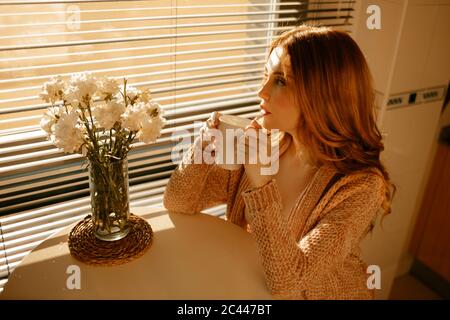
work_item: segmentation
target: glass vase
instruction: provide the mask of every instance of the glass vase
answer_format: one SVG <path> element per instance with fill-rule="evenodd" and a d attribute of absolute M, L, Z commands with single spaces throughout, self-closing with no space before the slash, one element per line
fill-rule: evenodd
<path fill-rule="evenodd" d="M 115 241 L 124 238 L 130 230 L 129 225 L 129 194 L 128 171 L 128 163 L 127 158 L 120 160 L 116 160 L 112 159 L 111 162 L 98 162 L 88 158 L 89 166 L 89 183 L 91 199 L 92 220 L 94 227 L 94 234 L 98 239 L 106 241 Z"/>

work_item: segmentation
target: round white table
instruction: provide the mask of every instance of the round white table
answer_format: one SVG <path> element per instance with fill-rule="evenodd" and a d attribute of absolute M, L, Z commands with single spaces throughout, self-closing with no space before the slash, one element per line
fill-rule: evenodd
<path fill-rule="evenodd" d="M 188 215 L 168 212 L 164 207 L 160 209 L 141 207 L 135 207 L 130 211 L 148 220 L 154 232 L 153 244 L 143 256 L 123 265 L 113 266 L 91 266 L 78 261 L 70 255 L 67 241 L 69 232 L 74 225 L 63 229 L 48 238 L 27 255 L 11 274 L 0 299 L 272 299 L 265 282 L 264 275 L 256 243 L 250 234 L 237 226 L 220 218 L 205 214 Z"/>

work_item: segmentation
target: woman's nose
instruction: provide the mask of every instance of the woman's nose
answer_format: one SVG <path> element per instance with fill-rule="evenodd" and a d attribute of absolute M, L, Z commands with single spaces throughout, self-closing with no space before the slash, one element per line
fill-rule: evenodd
<path fill-rule="evenodd" d="M 267 87 L 268 87 L 268 82 L 266 79 L 262 84 L 259 90 L 258 91 L 258 96 L 263 99 L 267 101 L 269 100 L 269 91 Z"/>

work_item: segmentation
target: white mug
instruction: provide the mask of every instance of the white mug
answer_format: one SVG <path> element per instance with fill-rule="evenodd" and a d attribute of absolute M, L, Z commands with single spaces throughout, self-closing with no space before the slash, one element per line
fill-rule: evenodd
<path fill-rule="evenodd" d="M 243 164 L 238 162 L 237 156 L 238 152 L 237 147 L 237 142 L 240 135 L 244 133 L 245 128 L 251 123 L 252 120 L 241 117 L 232 115 L 222 114 L 219 117 L 219 122 L 218 129 L 221 134 L 221 141 L 216 144 L 216 164 L 220 167 L 227 170 L 239 170 Z"/>

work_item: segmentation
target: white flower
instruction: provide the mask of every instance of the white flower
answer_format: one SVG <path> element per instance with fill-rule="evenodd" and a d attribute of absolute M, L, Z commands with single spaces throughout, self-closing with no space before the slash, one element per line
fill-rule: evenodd
<path fill-rule="evenodd" d="M 155 141 L 160 136 L 162 127 L 166 124 L 166 119 L 162 117 L 162 110 L 159 104 L 151 100 L 150 103 L 140 103 L 140 105 L 144 115 L 141 121 L 141 130 L 139 131 L 137 136 L 139 140 L 145 143 L 151 143 Z"/>
<path fill-rule="evenodd" d="M 85 72 L 81 73 L 76 73 L 71 76 L 70 82 L 70 86 L 67 93 L 66 92 L 65 98 L 72 106 L 76 106 L 85 107 L 95 94 L 97 90 L 97 84 L 96 79 L 91 72 Z"/>
<path fill-rule="evenodd" d="M 141 93 L 141 92 L 142 91 L 135 87 L 126 85 L 126 93 L 128 101 L 126 102 L 133 103 L 134 103 Z M 124 93 L 124 87 L 122 84 L 120 87 L 121 92 Z"/>
<path fill-rule="evenodd" d="M 142 142 L 146 143 L 150 143 L 155 142 L 158 137 L 160 137 L 162 128 L 165 124 L 166 121 L 165 118 L 158 116 L 159 117 L 155 117 L 147 118 L 147 120 L 144 124 L 142 128 L 138 133 L 137 138 Z"/>
<path fill-rule="evenodd" d="M 99 125 L 107 130 L 111 129 L 117 121 L 121 121 L 121 116 L 126 110 L 124 105 L 115 101 L 108 101 L 108 103 L 97 106 L 93 109 L 93 115 Z"/>
<path fill-rule="evenodd" d="M 159 118 L 162 114 L 162 109 L 161 111 L 160 105 L 153 101 L 149 103 L 140 102 L 132 106 L 129 105 L 125 113 L 121 117 L 123 127 L 128 129 L 132 131 L 137 131 L 144 127 L 148 127 L 148 123 L 151 123 L 155 119 Z"/>
<path fill-rule="evenodd" d="M 49 107 L 41 119 L 40 124 L 41 128 L 47 133 L 47 136 L 50 136 L 53 132 L 53 127 L 56 123 L 63 113 L 64 111 L 62 107 Z"/>
<path fill-rule="evenodd" d="M 72 153 L 79 150 L 81 146 L 84 142 L 84 130 L 81 124 L 78 123 L 78 114 L 74 109 L 68 113 L 62 114 L 60 118 L 54 127 L 52 138 L 57 147 L 63 149 L 67 153 Z"/>
<path fill-rule="evenodd" d="M 68 112 L 70 113 L 63 113 L 60 118 L 55 129 L 55 135 L 65 135 L 68 131 L 73 130 L 73 129 L 76 125 L 78 121 L 78 113 L 74 110 L 72 110 Z"/>
<path fill-rule="evenodd" d="M 150 102 L 146 104 L 145 109 L 146 114 L 153 118 L 157 117 L 162 116 L 163 112 L 163 111 L 161 107 L 158 103 L 153 100 L 150 101 Z"/>
<path fill-rule="evenodd" d="M 151 102 L 151 93 L 149 89 L 145 89 L 139 93 L 138 101 L 142 102 L 147 103 Z"/>
<path fill-rule="evenodd" d="M 78 97 L 78 95 L 74 88 L 70 87 L 69 87 L 67 91 L 65 93 L 63 98 L 68 103 L 74 108 L 78 108 L 80 106 L 80 102 L 77 97 Z"/>
<path fill-rule="evenodd" d="M 63 97 L 64 89 L 65 91 L 67 85 L 64 81 L 61 76 L 52 76 L 48 82 L 45 82 L 42 88 L 42 93 L 41 91 L 40 96 L 44 101 L 54 103 L 57 101 L 61 100 Z"/>
<path fill-rule="evenodd" d="M 119 94 L 116 94 L 113 98 L 116 102 L 124 105 L 124 100 L 122 94 L 118 93 Z M 128 100 L 127 102 L 129 102 Z"/>
<path fill-rule="evenodd" d="M 102 77 L 97 81 L 98 86 L 97 93 L 99 97 L 99 98 L 103 99 L 110 98 L 117 94 L 119 87 L 117 80 L 113 78 L 103 77 Z"/>
<path fill-rule="evenodd" d="M 121 118 L 122 126 L 127 129 L 131 131 L 139 131 L 142 126 L 141 122 L 145 116 L 145 111 L 143 107 L 144 103 L 139 103 L 135 105 L 128 105 L 128 106 L 124 114 L 121 115 Z"/>
<path fill-rule="evenodd" d="M 67 154 L 76 152 L 88 157 L 95 156 L 101 158 L 109 156 L 124 156 L 129 150 L 128 137 L 137 136 L 139 140 L 148 143 L 154 142 L 161 134 L 161 130 L 167 120 L 162 117 L 162 110 L 159 104 L 153 101 L 149 89 L 141 90 L 131 86 L 126 86 L 127 100 L 125 105 L 123 96 L 124 86 L 119 87 L 118 82 L 113 78 L 103 77 L 97 78 L 90 72 L 72 74 L 69 83 L 64 82 L 60 76 L 54 77 L 44 84 L 41 96 L 44 100 L 52 102 L 64 100 L 65 106 L 53 106 L 47 109 L 40 122 L 41 127 L 46 133 L 49 139 L 59 148 L 63 149 Z M 124 137 L 120 148 L 111 148 L 111 135 L 108 131 L 117 123 L 121 124 L 121 131 L 116 133 L 116 137 Z M 92 114 L 87 114 L 85 109 L 89 106 Z M 95 136 L 90 135 L 95 126 Z M 97 104 L 96 97 L 103 101 Z"/>
<path fill-rule="evenodd" d="M 79 124 L 77 124 L 75 128 L 70 132 L 62 139 L 57 140 L 56 145 L 60 148 L 64 149 L 64 152 L 68 153 L 79 152 L 81 147 L 85 141 L 84 140 L 84 132 L 83 127 Z"/>

